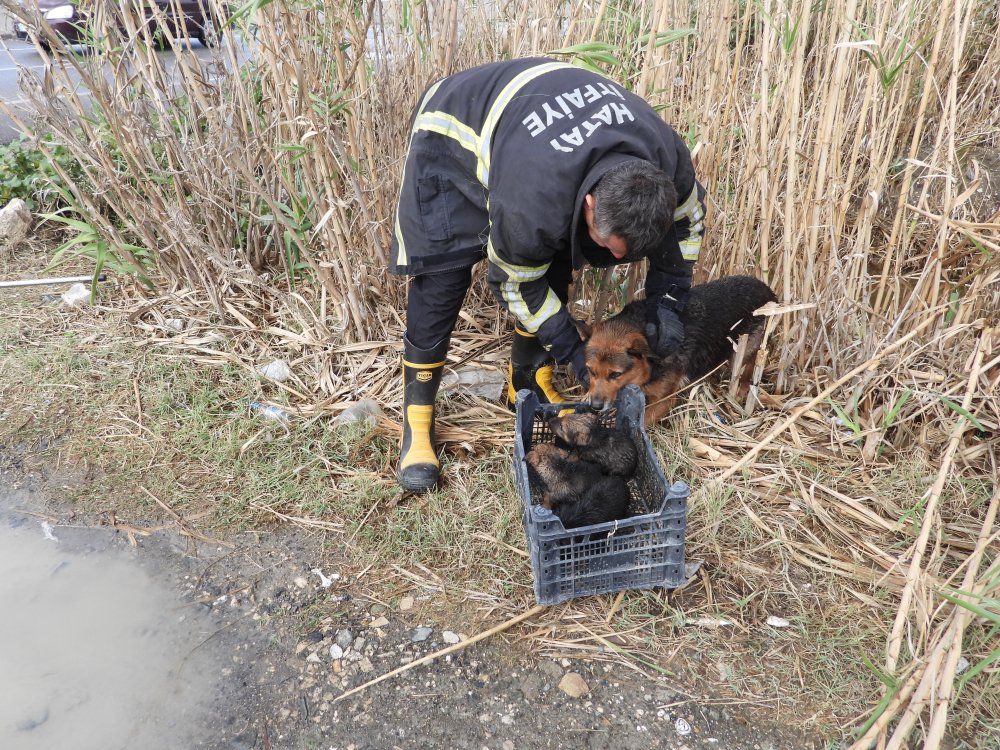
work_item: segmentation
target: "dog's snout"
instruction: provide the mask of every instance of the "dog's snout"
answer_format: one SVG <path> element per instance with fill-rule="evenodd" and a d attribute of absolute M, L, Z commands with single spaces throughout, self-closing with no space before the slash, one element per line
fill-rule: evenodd
<path fill-rule="evenodd" d="M 590 399 L 590 405 L 595 411 L 602 412 L 607 411 L 611 406 L 610 402 L 606 401 L 592 397 Z"/>

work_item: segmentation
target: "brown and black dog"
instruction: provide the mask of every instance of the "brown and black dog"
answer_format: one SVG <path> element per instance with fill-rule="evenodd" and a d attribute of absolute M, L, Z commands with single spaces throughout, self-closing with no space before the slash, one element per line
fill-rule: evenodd
<path fill-rule="evenodd" d="M 585 399 L 598 410 L 610 407 L 623 385 L 634 384 L 641 386 L 646 398 L 645 424 L 649 425 L 663 418 L 674 406 L 678 392 L 691 382 L 704 376 L 731 357 L 735 343 L 742 334 L 751 334 L 749 353 L 756 352 L 763 334 L 764 318 L 752 315 L 756 309 L 777 298 L 765 283 L 748 276 L 730 276 L 692 287 L 683 310 L 679 315 L 684 327 L 684 337 L 679 348 L 665 358 L 660 358 L 651 350 L 644 331 L 645 317 L 645 301 L 631 302 L 618 314 L 591 327 L 582 323 L 578 324 L 585 346 L 585 357 L 590 383 Z M 749 379 L 748 373 L 733 374 L 741 378 L 741 398 L 745 397 Z M 754 357 L 748 356 L 747 361 L 752 368 Z"/>

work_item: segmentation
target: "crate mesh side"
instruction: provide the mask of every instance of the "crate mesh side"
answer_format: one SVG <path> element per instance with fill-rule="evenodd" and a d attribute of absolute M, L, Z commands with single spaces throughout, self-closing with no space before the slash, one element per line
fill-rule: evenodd
<path fill-rule="evenodd" d="M 541 548 L 539 574 L 551 594 L 560 598 L 628 589 L 679 583 L 684 559 L 684 498 L 671 498 L 665 511 L 665 517 L 634 523 L 620 524 L 618 532 L 610 535 L 576 535 L 566 539 L 540 540 Z M 672 505 L 680 505 L 680 510 L 669 515 Z"/>

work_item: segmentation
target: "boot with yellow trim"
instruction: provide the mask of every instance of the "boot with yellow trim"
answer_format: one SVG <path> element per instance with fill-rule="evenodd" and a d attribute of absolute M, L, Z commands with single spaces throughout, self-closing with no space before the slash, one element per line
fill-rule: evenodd
<path fill-rule="evenodd" d="M 435 488 L 439 477 L 440 465 L 434 446 L 434 403 L 441 379 L 449 344 L 447 337 L 430 350 L 422 350 L 413 345 L 404 334 L 404 353 L 402 365 L 404 390 L 403 407 L 403 429 L 399 463 L 396 470 L 397 481 L 405 491 L 425 492 Z"/>
<path fill-rule="evenodd" d="M 510 362 L 508 368 L 508 387 L 507 394 L 511 408 L 515 404 L 517 391 L 523 389 L 530 389 L 538 396 L 540 403 L 569 403 L 555 388 L 552 383 L 555 361 L 542 345 L 537 337 L 515 324 Z"/>

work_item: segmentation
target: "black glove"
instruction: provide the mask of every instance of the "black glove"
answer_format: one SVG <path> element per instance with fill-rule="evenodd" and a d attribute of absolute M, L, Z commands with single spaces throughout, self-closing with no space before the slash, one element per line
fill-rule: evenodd
<path fill-rule="evenodd" d="M 575 379 L 582 385 L 585 390 L 589 388 L 589 381 L 584 357 L 585 346 L 577 327 L 572 324 L 572 320 L 567 314 L 566 319 L 567 323 L 556 335 L 551 342 L 550 352 L 559 363 L 568 363 L 572 368 Z"/>
<path fill-rule="evenodd" d="M 676 300 L 665 296 L 647 301 L 645 332 L 649 344 L 654 353 L 660 357 L 665 357 L 671 354 L 679 348 L 684 336 L 684 328 L 675 309 Z"/>
<path fill-rule="evenodd" d="M 589 390 L 589 378 L 585 358 L 585 347 L 582 343 L 575 349 L 570 358 L 570 364 L 576 381 L 583 387 L 584 391 Z"/>
<path fill-rule="evenodd" d="M 669 272 L 659 270 L 651 266 L 646 278 L 645 289 L 645 299 L 650 302 L 666 296 L 673 298 L 673 309 L 679 313 L 683 311 L 691 285 L 691 274 L 693 263 L 689 263 L 687 269 L 673 269 Z"/>

